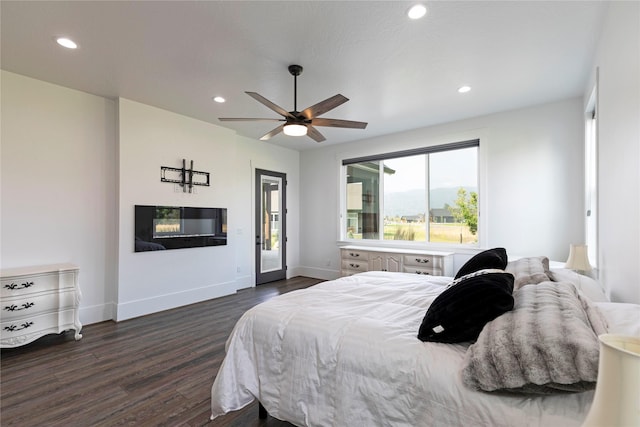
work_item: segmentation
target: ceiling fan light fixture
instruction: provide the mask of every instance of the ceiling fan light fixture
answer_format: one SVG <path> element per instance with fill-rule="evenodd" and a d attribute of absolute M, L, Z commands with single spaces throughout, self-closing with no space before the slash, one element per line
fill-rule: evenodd
<path fill-rule="evenodd" d="M 320 126 L 359 129 L 366 129 L 367 122 L 324 118 L 317 117 L 341 105 L 349 99 L 340 94 L 330 97 L 301 111 L 297 111 L 297 78 L 303 70 L 302 66 L 293 64 L 288 67 L 289 73 L 294 76 L 294 111 L 287 111 L 255 92 L 244 92 L 265 106 L 283 117 L 279 119 L 261 118 L 219 118 L 220 121 L 268 121 L 285 122 L 259 138 L 264 142 L 281 133 L 290 136 L 302 136 L 306 135 L 318 143 L 327 140 L 315 127 Z"/>
<path fill-rule="evenodd" d="M 295 124 L 289 124 L 284 126 L 283 131 L 285 135 L 292 136 L 303 136 L 307 134 L 307 128 L 305 125 Z"/>

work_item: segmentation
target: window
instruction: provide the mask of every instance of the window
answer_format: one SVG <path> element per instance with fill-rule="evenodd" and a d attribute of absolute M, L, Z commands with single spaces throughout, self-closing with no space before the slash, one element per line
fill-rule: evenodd
<path fill-rule="evenodd" d="M 478 155 L 479 139 L 360 158 L 343 160 L 345 204 L 343 238 L 358 240 L 388 240 L 453 244 L 478 244 Z"/>
<path fill-rule="evenodd" d="M 597 208 L 598 202 L 597 179 L 597 128 L 598 124 L 597 115 L 597 85 L 592 92 L 585 115 L 585 207 L 586 211 L 585 232 L 585 242 L 588 248 L 588 257 L 592 266 L 596 266 L 598 261 L 597 254 L 598 239 L 597 232 Z"/>

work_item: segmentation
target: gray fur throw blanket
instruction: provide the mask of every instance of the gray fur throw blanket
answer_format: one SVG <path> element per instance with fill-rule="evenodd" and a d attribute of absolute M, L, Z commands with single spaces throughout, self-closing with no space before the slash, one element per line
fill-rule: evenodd
<path fill-rule="evenodd" d="M 468 348 L 462 371 L 462 379 L 465 385 L 476 390 L 518 393 L 548 394 L 562 391 L 577 392 L 593 389 L 597 378 L 599 354 L 599 344 L 597 336 L 607 332 L 606 320 L 597 308 L 587 299 L 581 296 L 571 283 L 546 281 L 538 284 L 526 285 L 514 292 L 514 309 L 487 323 L 475 343 Z"/>

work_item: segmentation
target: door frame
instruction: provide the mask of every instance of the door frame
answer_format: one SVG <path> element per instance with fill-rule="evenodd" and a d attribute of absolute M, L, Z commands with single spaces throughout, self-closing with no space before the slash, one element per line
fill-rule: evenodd
<path fill-rule="evenodd" d="M 286 173 L 272 171 L 263 169 L 255 168 L 255 177 L 254 181 L 255 195 L 254 221 L 255 227 L 255 250 L 254 254 L 255 260 L 255 284 L 258 285 L 286 278 L 287 267 L 286 262 L 286 246 L 287 242 L 286 225 L 287 208 L 286 201 L 286 190 L 287 184 Z M 262 181 L 262 176 L 269 176 L 281 180 L 281 194 L 279 198 L 281 205 L 279 211 L 280 232 L 279 241 L 281 269 L 264 272 L 262 272 L 262 233 L 263 221 L 262 198 L 263 194 Z"/>

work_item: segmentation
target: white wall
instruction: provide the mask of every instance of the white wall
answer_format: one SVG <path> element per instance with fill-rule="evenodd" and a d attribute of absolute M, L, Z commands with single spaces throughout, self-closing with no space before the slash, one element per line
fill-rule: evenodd
<path fill-rule="evenodd" d="M 555 260 L 566 260 L 570 243 L 583 240 L 582 198 L 583 148 L 582 98 L 574 99 L 501 113 L 355 142 L 340 146 L 328 146 L 301 154 L 301 244 L 301 270 L 318 277 L 335 277 L 339 270 L 338 234 L 339 190 L 338 179 L 341 159 L 476 138 L 480 137 L 480 181 L 481 246 L 486 248 L 500 246 L 505 247 L 511 256 L 529 256 L 546 255 Z M 468 256 L 458 256 L 453 267 L 457 269 Z"/>
<path fill-rule="evenodd" d="M 584 97 L 589 96 L 595 81 L 596 69 L 599 69 L 598 94 L 598 187 L 599 201 L 598 233 L 599 247 L 598 256 L 599 278 L 610 292 L 612 300 L 617 301 L 640 303 L 640 2 L 610 2 L 596 53 L 591 69 L 591 78 Z"/>
<path fill-rule="evenodd" d="M 255 282 L 254 261 L 253 191 L 254 169 L 258 167 L 286 173 L 289 179 L 288 198 L 288 277 L 296 274 L 299 257 L 299 152 L 242 137 L 220 127 L 124 99 L 114 101 L 3 71 L 0 78 L 2 102 L 1 157 L 0 260 L 2 268 L 69 262 L 79 265 L 81 291 L 80 318 L 83 325 L 110 319 L 121 320 L 234 292 L 238 289 L 253 286 Z M 135 253 L 133 247 L 134 204 L 228 207 L 228 246 L 182 249 L 156 253 Z M 211 172 L 211 187 L 197 187 L 197 194 L 176 193 L 172 184 L 160 182 L 160 166 L 180 166 L 182 157 L 193 161 L 196 169 Z"/>
<path fill-rule="evenodd" d="M 228 294 L 255 283 L 253 224 L 253 174 L 256 167 L 287 173 L 290 182 L 298 183 L 298 153 L 290 150 L 236 136 L 234 132 L 211 124 L 121 98 L 119 102 L 119 263 L 117 321 Z M 228 208 L 228 240 L 226 246 L 134 253 L 134 208 L 135 204 L 148 205 L 219 207 Z M 194 160 L 194 169 L 211 173 L 211 187 L 196 187 L 197 193 L 174 192 L 176 185 L 160 182 L 160 166 L 180 167 L 182 159 Z M 298 241 L 297 209 L 298 202 L 297 184 L 287 189 L 289 211 L 288 232 L 289 265 L 297 265 Z"/>
<path fill-rule="evenodd" d="M 227 208 L 228 230 L 237 227 L 235 220 L 234 191 L 234 163 L 235 153 L 233 133 L 213 125 L 135 102 L 119 98 L 119 249 L 117 320 L 124 319 L 235 292 L 235 243 L 232 235 L 225 246 L 134 253 L 134 205 L 153 205 Z M 181 167 L 182 159 L 193 160 L 195 170 L 210 172 L 211 187 L 196 187 L 197 193 L 175 192 L 175 184 L 160 182 L 160 166 Z"/>
<path fill-rule="evenodd" d="M 8 72 L 2 70 L 1 83 L 2 127 L 1 132 L 1 170 L 0 261 L 3 268 L 70 262 L 79 266 L 82 297 L 80 317 L 82 323 L 91 323 L 110 318 L 115 298 L 116 223 L 115 104 L 112 100 L 61 87 Z"/>

